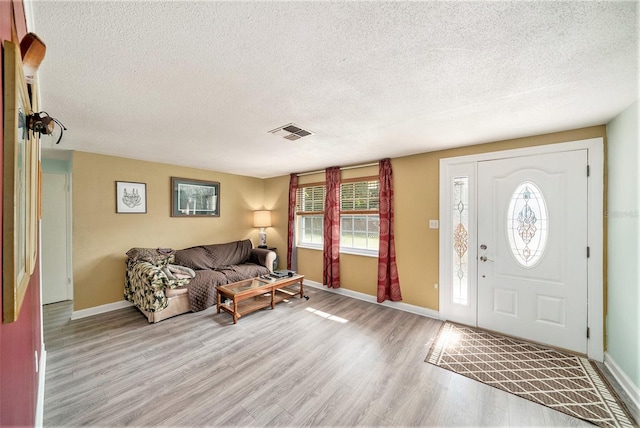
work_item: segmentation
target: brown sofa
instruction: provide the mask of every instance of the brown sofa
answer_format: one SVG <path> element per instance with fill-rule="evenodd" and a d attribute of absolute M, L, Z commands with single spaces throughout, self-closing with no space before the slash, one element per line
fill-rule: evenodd
<path fill-rule="evenodd" d="M 251 240 L 244 240 L 221 244 L 201 245 L 180 250 L 133 248 L 127 252 L 125 283 L 125 298 L 132 303 L 147 316 L 149 322 L 157 322 L 172 316 L 191 311 L 201 311 L 215 304 L 217 299 L 216 286 L 254 277 L 272 272 L 277 253 L 266 249 L 253 248 Z"/>

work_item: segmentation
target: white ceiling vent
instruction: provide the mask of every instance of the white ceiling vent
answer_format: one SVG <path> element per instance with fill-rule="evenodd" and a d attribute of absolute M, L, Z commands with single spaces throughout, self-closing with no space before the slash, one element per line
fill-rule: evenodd
<path fill-rule="evenodd" d="M 268 132 L 275 135 L 280 136 L 291 141 L 299 139 L 306 136 L 313 135 L 312 131 L 302 128 L 290 122 L 289 124 L 279 127 Z"/>

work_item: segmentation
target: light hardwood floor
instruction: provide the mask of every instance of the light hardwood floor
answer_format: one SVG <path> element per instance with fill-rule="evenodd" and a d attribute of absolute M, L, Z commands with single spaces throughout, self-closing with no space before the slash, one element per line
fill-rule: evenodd
<path fill-rule="evenodd" d="M 308 288 L 309 301 L 297 298 L 278 304 L 274 310 L 266 309 L 240 318 L 236 326 L 227 313 L 216 314 L 215 307 L 202 312 L 185 314 L 151 325 L 135 307 L 70 322 L 71 302 L 45 305 L 43 320 L 47 356 L 44 413 L 45 426 L 469 426 L 583 426 L 587 423 L 426 363 L 424 359 L 440 326 L 439 321 L 316 289 Z"/>

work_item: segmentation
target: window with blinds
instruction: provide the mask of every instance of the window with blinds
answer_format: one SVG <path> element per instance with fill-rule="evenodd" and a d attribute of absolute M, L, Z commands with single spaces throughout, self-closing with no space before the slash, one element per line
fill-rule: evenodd
<path fill-rule="evenodd" d="M 341 216 L 341 251 L 348 253 L 372 255 L 377 255 L 379 240 L 379 181 L 377 177 L 368 177 L 346 181 L 341 184 L 340 198 Z M 299 246 L 313 248 L 321 248 L 323 243 L 323 223 L 326 188 L 323 183 L 316 183 L 297 188 L 296 208 L 297 220 L 297 241 Z"/>
<path fill-rule="evenodd" d="M 316 184 L 303 187 L 299 187 L 297 190 L 296 207 L 296 211 L 298 215 L 304 215 L 324 212 L 324 205 L 326 189 L 324 184 Z"/>
<path fill-rule="evenodd" d="M 306 246 L 314 248 L 322 246 L 323 240 L 323 227 L 324 205 L 326 189 L 324 184 L 317 184 L 297 188 L 296 207 L 296 213 L 298 217 L 298 245 Z"/>
<path fill-rule="evenodd" d="M 379 181 L 377 177 L 364 180 L 360 179 L 341 183 L 341 251 L 348 252 L 372 254 L 377 254 L 379 243 Z"/>
<path fill-rule="evenodd" d="M 378 212 L 379 208 L 379 181 L 377 179 L 368 181 L 357 181 L 341 183 L 341 212 L 345 213 Z"/>

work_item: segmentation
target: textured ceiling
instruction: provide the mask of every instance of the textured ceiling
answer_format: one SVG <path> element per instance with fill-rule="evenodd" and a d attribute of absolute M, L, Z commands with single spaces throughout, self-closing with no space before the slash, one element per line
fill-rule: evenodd
<path fill-rule="evenodd" d="M 195 167 L 263 178 L 479 143 L 604 124 L 638 99 L 638 2 L 491 2 L 331 2 L 49 1 L 33 1 L 33 30 L 47 43 L 47 54 L 39 72 L 43 109 L 69 127 L 60 144 L 44 143 L 44 149 L 78 150 Z M 293 142 L 270 134 L 270 130 L 292 122 L 315 133 Z"/>

